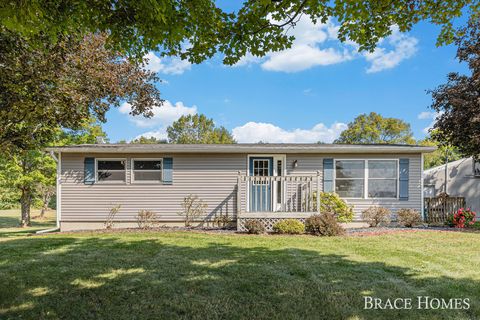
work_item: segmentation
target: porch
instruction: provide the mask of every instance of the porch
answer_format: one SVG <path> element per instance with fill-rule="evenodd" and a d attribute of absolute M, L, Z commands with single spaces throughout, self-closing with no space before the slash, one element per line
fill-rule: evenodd
<path fill-rule="evenodd" d="M 320 198 L 316 196 L 320 194 L 321 188 L 320 173 L 318 170 L 315 175 L 291 175 L 265 176 L 243 175 L 239 172 L 237 180 L 237 230 L 241 231 L 245 231 L 245 221 L 249 219 L 259 219 L 265 226 L 267 231 L 271 231 L 274 224 L 280 220 L 291 218 L 297 219 L 303 222 L 309 217 L 317 212 L 317 209 L 320 205 Z"/>

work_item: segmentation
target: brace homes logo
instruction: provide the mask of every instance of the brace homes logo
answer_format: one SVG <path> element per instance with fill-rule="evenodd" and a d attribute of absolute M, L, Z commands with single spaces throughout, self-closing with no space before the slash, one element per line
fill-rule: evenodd
<path fill-rule="evenodd" d="M 369 296 L 364 296 L 364 309 L 369 310 L 409 310 L 413 309 L 422 310 L 466 310 L 470 309 L 470 298 L 456 298 L 446 299 L 427 296 L 418 296 L 415 298 L 389 298 L 385 299 Z"/>

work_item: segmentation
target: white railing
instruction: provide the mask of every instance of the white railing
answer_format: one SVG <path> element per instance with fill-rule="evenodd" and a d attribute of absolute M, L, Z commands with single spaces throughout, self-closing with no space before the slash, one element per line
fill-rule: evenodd
<path fill-rule="evenodd" d="M 319 206 L 319 197 L 314 196 L 320 194 L 320 171 L 316 175 L 302 176 L 293 175 L 283 176 L 249 176 L 243 175 L 239 172 L 237 180 L 237 212 L 239 216 L 247 213 L 251 215 L 255 213 L 260 213 L 264 215 L 268 215 L 268 213 L 314 213 Z"/>

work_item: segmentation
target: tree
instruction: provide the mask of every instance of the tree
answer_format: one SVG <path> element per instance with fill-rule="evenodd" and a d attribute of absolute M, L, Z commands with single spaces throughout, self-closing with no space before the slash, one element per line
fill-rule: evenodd
<path fill-rule="evenodd" d="M 34 150 L 25 150 L 12 154 L 3 154 L 0 158 L 0 189 L 7 190 L 13 195 L 18 195 L 18 198 L 9 200 L 20 201 L 21 207 L 21 226 L 26 226 L 30 225 L 30 209 L 35 199 L 41 200 L 41 217 L 48 208 L 48 204 L 55 190 L 56 164 L 54 160 L 40 148 Z M 87 143 L 94 143 L 98 136 L 107 137 L 101 128 L 100 124 L 93 119 L 88 119 L 83 121 L 81 130 L 75 131 L 65 131 L 58 128 L 55 131 L 54 145 L 63 145 Z"/>
<path fill-rule="evenodd" d="M 75 130 L 81 129 L 85 120 L 92 117 L 105 122 L 105 114 L 111 106 L 118 106 L 123 100 L 132 103 L 132 114 L 151 116 L 153 107 L 161 105 L 158 89 L 153 85 L 157 78 L 154 73 L 144 69 L 142 63 L 131 61 L 126 56 L 106 48 L 106 35 L 102 34 L 88 35 L 79 41 L 73 40 L 68 36 L 63 36 L 54 44 L 50 44 L 44 36 L 36 37 L 44 43 L 43 48 L 32 46 L 30 42 L 16 34 L 0 27 L 0 150 L 21 153 L 26 150 L 35 150 L 49 143 L 54 137 L 59 127 Z"/>
<path fill-rule="evenodd" d="M 162 139 L 158 139 L 154 137 L 148 137 L 140 136 L 140 137 L 129 142 L 132 144 L 164 144 L 168 143 L 167 140 Z"/>
<path fill-rule="evenodd" d="M 170 126 L 167 129 L 169 143 L 192 144 L 228 144 L 235 143 L 235 141 L 227 129 L 223 127 L 215 127 L 213 120 L 208 118 L 204 115 L 194 114 L 196 115 L 188 115 L 182 116 Z"/>
<path fill-rule="evenodd" d="M 424 169 L 428 169 L 445 164 L 447 162 L 455 161 L 461 159 L 462 157 L 461 155 L 455 147 L 444 145 L 434 140 L 430 136 L 422 140 L 417 143 L 422 146 L 435 146 L 438 148 L 433 152 L 424 154 Z"/>
<path fill-rule="evenodd" d="M 393 26 L 398 26 L 401 32 L 409 31 L 417 22 L 426 21 L 441 26 L 437 44 L 450 43 L 455 33 L 452 22 L 464 12 L 478 12 L 478 0 L 415 1 L 409 0 L 390 1 L 364 0 L 323 1 L 311 0 L 247 0 L 233 11 L 223 10 L 215 0 L 192 1 L 165 0 L 161 1 L 141 0 L 125 0 L 121 1 L 101 0 L 69 1 L 61 0 L 38 0 L 34 1 L 1 1 L 0 6 L 0 26 L 28 37 L 44 34 L 53 42 L 63 33 L 78 37 L 90 33 L 104 32 L 109 34 L 109 45 L 121 51 L 140 56 L 147 50 L 162 50 L 165 55 L 176 55 L 197 63 L 211 57 L 218 52 L 222 54 L 225 63 L 232 64 L 249 52 L 256 56 L 261 56 L 270 51 L 277 51 L 290 47 L 293 39 L 286 31 L 295 26 L 301 16 L 308 16 L 314 21 L 326 22 L 330 17 L 340 24 L 339 39 L 343 41 L 350 40 L 358 43 L 361 50 L 372 50 L 380 39 L 390 34 Z"/>
<path fill-rule="evenodd" d="M 470 72 L 468 75 L 461 75 L 457 73 L 449 73 L 447 83 L 442 85 L 431 91 L 433 102 L 431 106 L 438 114 L 436 121 L 433 127 L 432 137 L 444 145 L 450 145 L 456 147 L 462 155 L 467 156 L 480 157 L 480 16 L 473 16 L 469 21 L 467 27 L 463 29 L 464 35 L 456 38 L 455 42 L 458 47 L 456 56 L 460 62 L 467 62 Z"/>
<path fill-rule="evenodd" d="M 415 142 L 409 124 L 400 119 L 394 118 L 385 118 L 374 112 L 369 113 L 371 114 L 362 114 L 356 117 L 353 122 L 348 123 L 348 128 L 341 133 L 339 138 L 334 141 L 334 143 L 357 144 L 414 144 Z"/>
<path fill-rule="evenodd" d="M 20 191 L 21 216 L 21 220 L 20 224 L 22 227 L 30 225 L 30 210 L 34 197 L 37 196 L 38 185 L 49 187 L 55 184 L 55 172 L 56 165 L 53 159 L 41 151 L 35 150 L 33 151 L 25 151 L 8 158 L 4 157 L 0 158 L 0 183 L 3 188 L 14 188 Z"/>

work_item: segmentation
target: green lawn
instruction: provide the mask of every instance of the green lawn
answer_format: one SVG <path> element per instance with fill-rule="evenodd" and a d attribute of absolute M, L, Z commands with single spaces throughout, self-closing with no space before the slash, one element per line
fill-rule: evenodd
<path fill-rule="evenodd" d="M 9 210 L 0 210 L 0 238 L 22 236 L 33 233 L 36 231 L 55 227 L 56 224 L 55 219 L 56 219 L 54 210 L 49 210 L 46 214 L 44 219 L 39 219 L 40 210 L 36 209 L 32 209 L 31 216 L 31 227 L 23 228 L 18 227 L 20 220 L 20 209 L 11 209 Z"/>
<path fill-rule="evenodd" d="M 145 319 L 170 319 L 174 318 L 195 319 L 306 319 L 475 319 L 480 317 L 480 233 L 423 232 L 363 237 L 318 238 L 309 236 L 263 236 L 229 235 L 177 232 L 89 233 L 71 233 L 36 236 L 20 236 L 0 239 L 0 319 Z M 441 298 L 470 298 L 470 310 L 453 311 L 445 310 L 363 310 L 363 295 L 385 298 L 427 296 Z"/>

